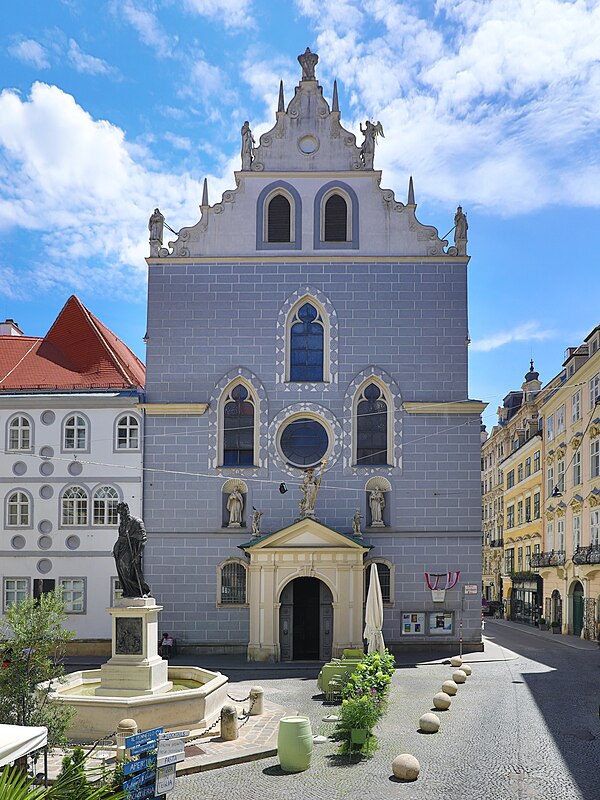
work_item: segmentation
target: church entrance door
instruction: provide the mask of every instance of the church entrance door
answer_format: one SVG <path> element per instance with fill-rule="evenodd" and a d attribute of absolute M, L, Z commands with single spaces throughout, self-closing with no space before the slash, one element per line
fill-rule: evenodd
<path fill-rule="evenodd" d="M 279 631 L 281 660 L 318 660 L 327 661 L 332 657 L 333 617 L 332 596 L 328 587 L 317 578 L 299 577 L 288 583 L 281 593 Z"/>

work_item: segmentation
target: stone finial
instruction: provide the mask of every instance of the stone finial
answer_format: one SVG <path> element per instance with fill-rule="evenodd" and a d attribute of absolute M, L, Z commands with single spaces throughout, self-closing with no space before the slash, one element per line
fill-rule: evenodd
<path fill-rule="evenodd" d="M 332 112 L 340 112 L 339 105 L 337 81 L 338 80 L 334 80 L 333 92 L 332 105 Z"/>
<path fill-rule="evenodd" d="M 302 81 L 309 80 L 307 81 L 312 81 L 316 80 L 315 73 L 315 68 L 319 58 L 318 54 L 311 52 L 310 48 L 307 47 L 304 53 L 298 56 L 298 60 L 302 68 Z"/>
<path fill-rule="evenodd" d="M 277 112 L 284 112 L 285 110 L 284 89 L 282 80 L 280 80 L 279 91 L 278 103 L 278 107 Z"/>
<path fill-rule="evenodd" d="M 208 184 L 206 176 L 204 179 L 201 206 L 203 208 L 209 206 L 208 193 Z"/>
<path fill-rule="evenodd" d="M 466 255 L 467 236 L 468 226 L 467 217 L 463 212 L 461 206 L 458 206 L 454 219 L 454 241 L 458 255 Z"/>
<path fill-rule="evenodd" d="M 408 194 L 407 201 L 407 205 L 416 205 L 415 200 L 413 178 L 411 175 L 409 178 Z"/>

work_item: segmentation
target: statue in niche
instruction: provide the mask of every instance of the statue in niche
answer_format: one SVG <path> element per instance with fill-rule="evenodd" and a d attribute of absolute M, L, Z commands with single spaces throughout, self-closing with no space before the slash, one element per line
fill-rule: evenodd
<path fill-rule="evenodd" d="M 235 488 L 228 496 L 226 507 L 229 514 L 229 521 L 227 527 L 234 528 L 241 527 L 244 501 L 243 495 L 238 488 Z"/>
<path fill-rule="evenodd" d="M 117 507 L 119 518 L 118 537 L 113 549 L 113 553 L 123 598 L 138 598 L 150 596 L 150 588 L 144 580 L 142 566 L 142 557 L 147 537 L 143 520 L 131 515 L 127 503 L 120 502 Z"/>
<path fill-rule="evenodd" d="M 164 217 L 158 208 L 155 208 L 149 220 L 148 227 L 150 234 L 150 241 L 158 241 L 161 245 L 163 242 L 163 235 Z"/>
<path fill-rule="evenodd" d="M 300 487 L 303 494 L 299 504 L 301 518 L 309 517 L 314 518 L 314 511 L 317 493 L 321 483 L 323 467 L 324 462 L 322 461 L 321 470 L 317 478 L 315 474 L 315 468 L 309 468 L 304 471 L 304 475 L 302 483 Z"/>
<path fill-rule="evenodd" d="M 242 170 L 250 170 L 254 155 L 254 149 L 255 141 L 253 138 L 251 130 L 248 121 L 245 121 L 241 129 L 241 135 L 242 139 L 241 152 Z"/>
<path fill-rule="evenodd" d="M 468 228 L 468 223 L 466 215 L 462 212 L 462 207 L 458 205 L 454 220 L 455 229 L 454 232 L 454 241 L 459 255 L 466 255 L 467 234 Z"/>
<path fill-rule="evenodd" d="M 315 73 L 315 68 L 318 62 L 319 58 L 318 54 L 311 52 L 310 48 L 307 47 L 304 53 L 298 56 L 298 60 L 302 68 L 302 76 L 301 80 L 313 81 L 316 80 Z"/>
<path fill-rule="evenodd" d="M 371 514 L 371 527 L 384 527 L 383 516 L 383 511 L 385 507 L 385 497 L 384 493 L 381 489 L 377 488 L 369 491 L 369 503 Z"/>
<path fill-rule="evenodd" d="M 353 535 L 358 537 L 362 536 L 361 526 L 361 522 L 362 516 L 359 509 L 357 509 L 354 514 L 352 520 L 352 525 Z"/>
<path fill-rule="evenodd" d="M 252 536 L 256 537 L 260 537 L 260 526 L 261 518 L 264 512 L 259 511 L 253 507 L 252 514 L 251 522 L 252 532 Z"/>
<path fill-rule="evenodd" d="M 364 169 L 373 169 L 375 147 L 378 136 L 385 138 L 382 125 L 378 120 L 377 124 L 367 120 L 364 128 L 360 123 L 360 130 L 364 137 L 364 141 L 360 149 L 360 158 Z"/>

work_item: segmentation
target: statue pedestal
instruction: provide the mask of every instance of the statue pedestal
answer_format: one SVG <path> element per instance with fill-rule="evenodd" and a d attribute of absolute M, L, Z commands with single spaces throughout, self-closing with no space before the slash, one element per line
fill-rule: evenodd
<path fill-rule="evenodd" d="M 127 697 L 131 696 L 163 694 L 172 688 L 172 683 L 168 679 L 168 664 L 158 653 L 158 614 L 162 607 L 157 605 L 153 597 L 145 598 L 120 598 L 115 606 L 107 609 L 112 618 L 112 658 L 101 666 L 101 685 L 94 693 L 99 696 Z"/>

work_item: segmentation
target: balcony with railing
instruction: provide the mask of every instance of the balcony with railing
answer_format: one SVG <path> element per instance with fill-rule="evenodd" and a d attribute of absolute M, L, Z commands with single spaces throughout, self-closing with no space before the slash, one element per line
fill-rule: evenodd
<path fill-rule="evenodd" d="M 534 553 L 531 556 L 531 562 L 532 568 L 537 569 L 544 567 L 556 567 L 565 565 L 566 557 L 565 551 L 557 551 L 553 550 L 548 552 Z"/>
<path fill-rule="evenodd" d="M 580 546 L 575 549 L 572 559 L 574 564 L 584 565 L 585 564 L 600 564 L 600 545 L 591 545 L 589 546 Z"/>

